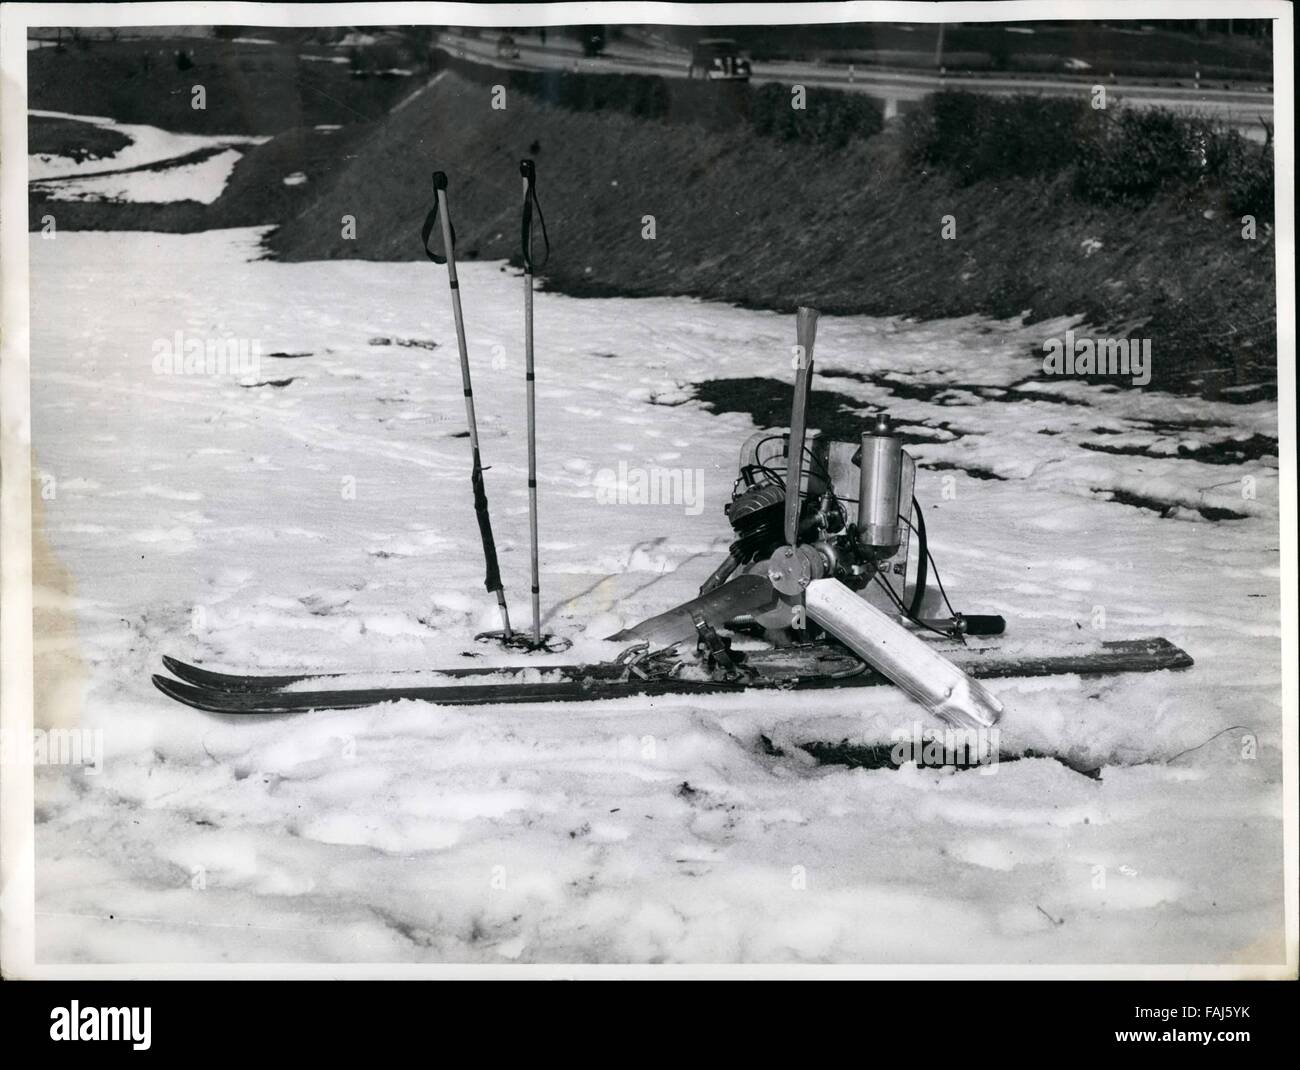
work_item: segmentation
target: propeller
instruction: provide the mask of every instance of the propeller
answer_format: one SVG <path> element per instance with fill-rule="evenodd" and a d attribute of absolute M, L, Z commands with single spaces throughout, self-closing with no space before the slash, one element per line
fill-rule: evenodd
<path fill-rule="evenodd" d="M 787 450 L 787 468 L 785 482 L 784 536 L 787 546 L 797 546 L 802 500 L 801 487 L 809 390 L 813 367 L 813 352 L 819 313 L 814 309 L 800 305 L 797 311 L 796 323 L 799 358 L 793 395 L 792 415 Z"/>
<path fill-rule="evenodd" d="M 802 503 L 801 486 L 809 388 L 818 311 L 801 305 L 797 312 L 797 336 L 799 359 L 795 383 L 785 483 L 784 535 L 787 546 L 772 559 L 774 565 L 779 557 L 782 563 L 768 570 L 768 575 L 745 573 L 706 590 L 694 599 L 610 636 L 613 641 L 642 641 L 658 647 L 684 642 L 697 636 L 697 619 L 714 628 L 723 627 L 728 621 L 745 614 L 755 615 L 775 608 L 783 601 L 789 602 L 793 595 L 782 596 L 769 576 L 782 577 L 789 571 L 797 571 L 796 548 Z M 705 584 L 706 589 L 728 570 L 725 562 Z"/>

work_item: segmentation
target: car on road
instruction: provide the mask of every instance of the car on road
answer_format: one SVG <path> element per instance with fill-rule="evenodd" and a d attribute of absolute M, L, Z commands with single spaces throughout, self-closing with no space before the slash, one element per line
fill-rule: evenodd
<path fill-rule="evenodd" d="M 514 38 L 508 34 L 503 34 L 498 40 L 496 46 L 496 54 L 498 58 L 518 59 L 520 55 L 520 51 Z"/>
<path fill-rule="evenodd" d="M 735 40 L 719 38 L 699 39 L 693 47 L 690 64 L 688 68 L 688 78 L 701 77 L 708 80 L 748 81 L 751 75 L 750 62 L 741 53 Z"/>

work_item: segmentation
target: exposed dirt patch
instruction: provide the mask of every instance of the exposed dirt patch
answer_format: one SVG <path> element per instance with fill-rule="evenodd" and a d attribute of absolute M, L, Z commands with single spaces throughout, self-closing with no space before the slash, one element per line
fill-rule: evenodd
<path fill-rule="evenodd" d="M 967 466 L 954 463 L 933 461 L 924 463 L 919 463 L 919 467 L 934 471 L 955 470 L 961 471 L 976 479 L 991 481 L 1007 481 L 1006 478 L 986 468 L 975 466 Z"/>
<path fill-rule="evenodd" d="M 1080 443 L 1081 448 L 1104 453 L 1163 459 L 1173 456 L 1216 465 L 1239 465 L 1265 457 L 1278 455 L 1278 440 L 1271 436 L 1255 434 L 1248 438 L 1210 443 L 1194 448 L 1179 444 L 1175 454 L 1163 453 L 1147 447 L 1110 445 L 1101 443 Z"/>
<path fill-rule="evenodd" d="M 1246 519 L 1248 514 L 1240 513 L 1220 507 L 1169 502 L 1140 495 L 1126 491 L 1102 488 L 1092 488 L 1095 493 L 1102 495 L 1109 500 L 1122 504 L 1155 512 L 1163 518 L 1177 518 L 1181 510 L 1187 510 L 1199 513 L 1204 519 L 1213 521 Z"/>
<path fill-rule="evenodd" d="M 130 139 L 117 131 L 74 120 L 39 116 L 31 116 L 28 122 L 28 154 L 61 156 L 75 160 L 79 163 L 110 157 L 131 143 Z"/>
<path fill-rule="evenodd" d="M 709 380 L 693 385 L 694 398 L 715 413 L 738 412 L 748 414 L 759 428 L 788 426 L 794 388 L 790 383 L 767 377 L 746 378 Z M 808 423 L 836 441 L 855 441 L 878 408 L 846 394 L 815 385 L 810 397 Z M 952 440 L 952 432 L 947 438 L 926 433 L 926 424 L 895 422 L 895 428 L 905 444 L 932 443 Z"/>
<path fill-rule="evenodd" d="M 897 760 L 894 745 L 890 743 L 867 744 L 850 742 L 846 739 L 837 743 L 815 742 L 800 743 L 799 747 L 811 755 L 822 765 L 836 765 L 867 769 L 899 769 L 907 762 Z M 961 771 L 974 771 L 994 764 L 1002 764 L 1028 758 L 1047 757 L 1059 762 L 1071 770 L 1092 779 L 1101 779 L 1100 768 L 1076 757 L 1059 754 L 1038 754 L 1032 750 L 1018 752 L 1002 751 L 996 757 L 996 763 L 990 757 L 981 762 L 977 756 L 961 748 L 945 752 L 943 767 Z"/>

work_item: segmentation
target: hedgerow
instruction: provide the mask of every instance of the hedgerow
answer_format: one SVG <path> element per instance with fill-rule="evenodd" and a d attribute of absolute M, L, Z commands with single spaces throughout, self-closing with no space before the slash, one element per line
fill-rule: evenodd
<path fill-rule="evenodd" d="M 609 110 L 672 123 L 691 123 L 719 130 L 747 124 L 761 136 L 838 148 L 878 133 L 884 126 L 883 109 L 878 101 L 860 94 L 817 88 L 801 88 L 802 107 L 792 107 L 794 87 L 774 84 L 755 87 L 743 82 L 714 82 L 667 78 L 655 75 L 586 73 L 567 71 L 535 71 L 495 68 L 460 58 L 440 50 L 435 53 L 436 65 L 482 85 L 504 84 L 508 90 L 525 93 L 553 106 L 575 111 Z"/>
<path fill-rule="evenodd" d="M 1273 218 L 1273 163 L 1270 143 L 1259 145 L 1214 122 L 1161 109 L 1094 109 L 1088 96 L 1075 99 L 1035 96 L 1000 97 L 962 92 L 936 93 L 903 121 L 907 155 L 915 166 L 955 174 L 963 184 L 1016 177 L 1048 177 L 1063 173 L 1073 174 L 1072 189 L 1080 199 L 1102 205 L 1142 205 L 1170 186 L 1217 191 L 1231 212 Z"/>
<path fill-rule="evenodd" d="M 1213 122 L 1160 109 L 1093 109 L 1090 93 L 1072 97 L 1033 95 L 1001 96 L 964 92 L 938 92 L 901 119 L 904 153 L 916 167 L 954 174 L 962 184 L 1070 173 L 1075 196 L 1100 205 L 1142 205 L 1172 184 L 1220 193 L 1230 212 L 1273 218 L 1273 163 L 1270 144 L 1261 146 Z M 482 85 L 501 85 L 571 111 L 612 111 L 670 123 L 692 123 L 717 131 L 746 125 L 762 137 L 838 149 L 874 136 L 885 127 L 881 103 L 865 94 L 813 87 L 798 87 L 803 107 L 794 107 L 796 87 L 774 83 L 710 82 L 649 75 L 517 70 L 492 67 L 436 50 L 435 65 Z"/>

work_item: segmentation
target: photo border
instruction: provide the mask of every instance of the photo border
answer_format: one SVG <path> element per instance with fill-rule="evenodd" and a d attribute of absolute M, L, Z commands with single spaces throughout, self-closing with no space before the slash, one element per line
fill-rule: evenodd
<path fill-rule="evenodd" d="M 33 766 L 28 761 L 6 764 L 0 776 L 0 974 L 9 979 L 309 979 L 634 978 L 939 979 L 1283 979 L 1297 975 L 1297 875 L 1300 859 L 1297 782 L 1300 651 L 1297 641 L 1297 521 L 1293 10 L 1283 0 L 1241 0 L 1231 5 L 1203 0 L 1068 0 L 1015 0 L 1003 3 L 921 3 L 699 4 L 608 2 L 598 7 L 606 24 L 720 25 L 737 24 L 803 25 L 844 22 L 974 22 L 1221 17 L 1274 19 L 1274 82 L 1280 543 L 1285 963 L 1259 965 L 1155 964 L 856 964 L 852 965 L 698 964 L 633 965 L 621 964 L 182 963 L 41 964 L 35 958 Z M 0 5 L 0 280 L 0 643 L 0 731 L 29 736 L 33 728 L 30 347 L 26 126 L 28 29 L 33 27 L 164 26 L 227 24 L 274 27 L 347 25 L 560 26 L 590 22 L 593 4 L 343 3 L 339 4 L 165 3 Z"/>

